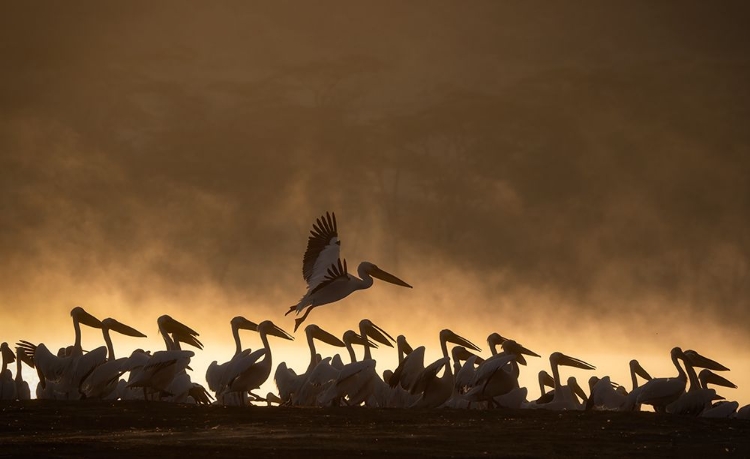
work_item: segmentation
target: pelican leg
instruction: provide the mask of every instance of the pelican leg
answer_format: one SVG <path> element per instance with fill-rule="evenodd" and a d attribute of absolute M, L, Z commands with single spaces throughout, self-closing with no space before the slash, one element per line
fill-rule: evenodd
<path fill-rule="evenodd" d="M 309 314 L 316 306 L 310 306 L 305 312 L 305 314 L 300 318 L 295 319 L 295 324 L 294 331 L 296 332 L 299 327 L 304 320 L 306 319 Z"/>

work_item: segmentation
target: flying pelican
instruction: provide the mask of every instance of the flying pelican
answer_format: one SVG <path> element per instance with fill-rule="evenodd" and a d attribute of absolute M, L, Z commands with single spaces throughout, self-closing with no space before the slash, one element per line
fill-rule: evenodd
<path fill-rule="evenodd" d="M 11 370 L 7 368 L 9 364 L 16 361 L 16 356 L 10 348 L 7 342 L 3 342 L 0 346 L 0 353 L 2 356 L 2 370 L 0 370 L 0 400 L 15 400 L 17 396 L 16 387 Z"/>
<path fill-rule="evenodd" d="M 111 330 L 127 336 L 136 337 L 146 337 L 146 335 L 131 327 L 121 323 L 114 319 L 108 318 L 101 321 L 103 338 L 106 344 L 107 354 L 106 362 L 97 366 L 81 384 L 81 392 L 88 398 L 96 398 L 103 399 L 111 397 L 118 398 L 122 395 L 118 393 L 117 388 L 124 389 L 126 382 L 119 383 L 120 376 L 126 371 L 125 368 L 129 357 L 116 358 L 110 334 Z"/>
<path fill-rule="evenodd" d="M 384 271 L 374 264 L 366 261 L 361 262 L 357 270 L 359 278 L 348 273 L 346 261 L 340 258 L 340 242 L 338 235 L 335 214 L 326 212 L 326 216 L 321 216 L 313 226 L 309 237 L 306 251 L 303 258 L 303 277 L 307 283 L 308 289 L 306 293 L 297 304 L 290 307 L 286 314 L 295 311 L 297 315 L 307 309 L 302 317 L 295 319 L 294 332 L 314 308 L 341 300 L 355 291 L 370 288 L 373 284 L 373 277 L 391 283 L 408 288 L 412 286 L 393 275 Z"/>
<path fill-rule="evenodd" d="M 206 374 L 206 380 L 210 389 L 216 394 L 223 391 L 228 381 L 226 375 L 229 370 L 242 356 L 251 353 L 250 349 L 244 350 L 242 348 L 239 332 L 240 329 L 253 331 L 257 331 L 258 325 L 241 316 L 235 316 L 230 322 L 233 337 L 235 344 L 235 353 L 229 361 L 219 364 L 214 360 L 207 369 Z M 238 405 L 244 405 L 244 398 L 240 397 L 238 400 L 234 400 L 229 404 Z M 230 402 L 222 397 L 217 399 L 220 404 L 227 404 Z"/>

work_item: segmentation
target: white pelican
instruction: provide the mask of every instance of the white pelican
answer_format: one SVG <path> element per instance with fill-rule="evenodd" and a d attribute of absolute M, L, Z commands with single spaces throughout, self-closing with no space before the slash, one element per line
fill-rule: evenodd
<path fill-rule="evenodd" d="M 16 361 L 15 355 L 6 342 L 3 342 L 0 346 L 0 353 L 2 356 L 2 368 L 0 371 L 0 400 L 15 400 L 17 396 L 16 387 L 11 370 L 7 368 L 9 364 Z"/>
<path fill-rule="evenodd" d="M 465 395 L 466 399 L 473 402 L 486 401 L 492 406 L 498 405 L 495 398 L 508 394 L 520 388 L 518 382 L 520 371 L 518 364 L 527 365 L 524 355 L 540 357 L 536 352 L 531 351 L 513 340 L 506 339 L 495 333 L 488 338 L 491 349 L 496 353 L 482 363 L 477 370 L 471 383 L 472 388 Z M 517 398 L 520 392 L 510 400 L 519 406 L 525 401 Z M 499 340 L 504 351 L 497 354 L 495 347 Z"/>
<path fill-rule="evenodd" d="M 568 379 L 568 385 L 562 386 L 559 373 L 559 366 L 561 365 L 588 370 L 594 370 L 594 366 L 576 358 L 568 356 L 559 352 L 554 352 L 549 357 L 554 383 L 554 393 L 552 401 L 545 403 L 530 404 L 524 405 L 528 408 L 542 408 L 552 410 L 577 410 L 582 408 L 575 395 L 580 396 L 585 399 L 586 397 L 575 380 Z"/>
<path fill-rule="evenodd" d="M 202 350 L 202 343 L 197 339 L 198 333 L 167 315 L 162 315 L 157 320 L 158 327 L 166 346 L 166 351 L 158 351 L 151 355 L 141 369 L 132 369 L 127 387 L 132 388 L 142 387 L 144 399 L 148 399 L 148 388 L 159 398 L 163 395 L 180 395 L 168 390 L 174 379 L 188 368 L 190 358 L 195 355 L 193 351 L 179 349 L 179 342 L 192 343 Z"/>
<path fill-rule="evenodd" d="M 424 360 L 425 346 L 420 346 L 408 355 L 395 371 L 389 381 L 389 386 L 394 387 L 400 385 L 414 394 L 422 394 L 411 406 L 417 408 L 439 407 L 450 399 L 454 386 L 454 379 L 447 348 L 447 342 L 475 350 L 480 351 L 479 347 L 448 329 L 440 331 L 440 344 L 443 357 L 424 368 Z M 437 374 L 444 368 L 443 375 L 438 378 Z"/>
<path fill-rule="evenodd" d="M 94 328 L 101 328 L 101 322 L 86 311 L 81 307 L 75 307 L 71 311 L 75 334 L 75 343 L 63 352 L 52 354 L 43 342 L 37 346 L 25 341 L 20 341 L 19 346 L 24 348 L 28 355 L 33 355 L 33 360 L 40 378 L 37 390 L 37 398 L 52 398 L 77 399 L 81 397 L 80 387 L 82 382 L 94 368 L 106 360 L 106 348 L 102 346 L 84 355 L 81 343 L 81 324 Z"/>
<path fill-rule="evenodd" d="M 30 388 L 28 382 L 23 380 L 22 371 L 22 363 L 25 363 L 34 369 L 34 363 L 22 347 L 16 347 L 17 363 L 17 369 L 15 377 L 16 397 L 19 400 L 30 400 Z"/>
<path fill-rule="evenodd" d="M 314 324 L 310 324 L 305 329 L 306 336 L 310 354 L 310 361 L 305 371 L 299 375 L 292 369 L 288 368 L 285 362 L 280 363 L 275 372 L 274 377 L 279 393 L 279 397 L 286 403 L 291 403 L 297 405 L 310 405 L 314 403 L 314 399 L 300 399 L 300 393 L 304 386 L 308 383 L 308 379 L 315 368 L 322 360 L 316 351 L 314 340 L 318 340 L 333 346 L 340 347 L 345 347 L 345 343 L 335 336 L 327 332 Z"/>
<path fill-rule="evenodd" d="M 737 388 L 735 384 L 723 377 L 716 374 L 709 370 L 703 369 L 698 376 L 700 387 L 695 389 L 692 388 L 683 394 L 675 401 L 666 406 L 666 412 L 674 414 L 700 415 L 706 410 L 713 408 L 712 403 L 716 400 L 723 400 L 725 397 L 718 395 L 715 389 L 707 387 L 710 384 L 732 388 Z"/>
<path fill-rule="evenodd" d="M 81 384 L 81 392 L 88 398 L 97 398 L 102 399 L 111 397 L 118 398 L 122 395 L 117 393 L 117 389 L 120 376 L 124 373 L 128 357 L 122 357 L 117 359 L 114 352 L 110 331 L 114 331 L 127 336 L 136 337 L 146 337 L 146 335 L 131 327 L 121 323 L 114 319 L 107 318 L 101 321 L 103 338 L 106 344 L 107 354 L 106 362 L 97 366 Z"/>
<path fill-rule="evenodd" d="M 294 332 L 314 308 L 341 300 L 355 291 L 370 288 L 373 284 L 373 277 L 391 283 L 408 288 L 412 286 L 393 275 L 384 271 L 374 264 L 366 261 L 361 262 L 357 270 L 359 278 L 348 273 L 346 261 L 340 258 L 340 242 L 338 235 L 335 214 L 327 212 L 325 216 L 321 216 L 313 226 L 309 237 L 306 251 L 303 258 L 303 277 L 307 283 L 308 289 L 306 293 L 297 304 L 290 307 L 286 314 L 295 311 L 297 315 L 307 309 L 302 317 L 295 319 Z"/>
<path fill-rule="evenodd" d="M 235 344 L 235 352 L 229 361 L 219 364 L 215 360 L 209 364 L 206 373 L 206 380 L 210 389 L 216 394 L 223 391 L 228 382 L 226 375 L 229 369 L 239 360 L 242 355 L 246 355 L 250 353 L 250 349 L 243 350 L 240 339 L 239 330 L 241 329 L 253 331 L 257 331 L 258 325 L 241 316 L 235 316 L 230 322 L 233 337 Z M 236 400 L 229 401 L 221 397 L 216 400 L 221 404 L 245 405 L 244 397 L 244 393 L 237 393 L 243 396 Z"/>
<path fill-rule="evenodd" d="M 636 403 L 651 405 L 656 412 L 664 412 L 667 405 L 678 399 L 685 391 L 687 383 L 687 375 L 677 359 L 681 359 L 687 368 L 689 364 L 685 355 L 680 347 L 674 347 L 670 352 L 670 356 L 673 364 L 679 373 L 676 377 L 660 378 L 652 379 L 643 385 L 638 396 Z"/>
<path fill-rule="evenodd" d="M 652 378 L 648 372 L 643 368 L 637 360 L 633 359 L 629 362 L 631 377 L 632 389 L 626 396 L 625 401 L 620 408 L 621 411 L 640 411 L 640 404 L 637 403 L 637 399 L 643 387 L 638 384 L 637 376 L 639 376 L 647 381 L 651 380 Z"/>
<path fill-rule="evenodd" d="M 272 354 L 268 339 L 268 335 L 279 337 L 288 340 L 295 340 L 292 336 L 274 324 L 269 319 L 258 324 L 257 331 L 260 335 L 263 347 L 245 356 L 240 357 L 227 371 L 226 377 L 228 381 L 222 395 L 234 392 L 248 392 L 252 395 L 252 390 L 259 388 L 269 378 L 272 367 Z"/>

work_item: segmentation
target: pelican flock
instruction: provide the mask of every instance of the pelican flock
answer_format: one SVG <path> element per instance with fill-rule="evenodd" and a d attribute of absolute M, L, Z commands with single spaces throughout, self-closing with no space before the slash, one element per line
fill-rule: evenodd
<path fill-rule="evenodd" d="M 193 366 L 190 361 L 205 348 L 196 330 L 166 314 L 155 319 L 165 349 L 151 351 L 137 348 L 116 358 L 111 331 L 135 345 L 145 334 L 112 318 L 100 320 L 78 305 L 71 310 L 74 342 L 53 353 L 48 344 L 19 340 L 13 350 L 6 341 L 1 344 L 0 400 L 29 400 L 33 392 L 37 399 L 92 399 L 247 406 L 258 404 L 317 407 L 362 406 L 377 408 L 421 408 L 587 410 L 638 411 L 646 405 L 658 413 L 711 417 L 750 419 L 750 406 L 726 399 L 737 386 L 719 373 L 729 372 L 727 367 L 694 351 L 675 347 L 668 353 L 676 374 L 653 378 L 635 358 L 628 363 L 631 379 L 629 389 L 605 375 L 598 375 L 594 365 L 559 351 L 548 355 L 550 373 L 544 370 L 538 372 L 539 391 L 533 394 L 519 382 L 529 359 L 544 363 L 539 354 L 513 340 L 492 332 L 486 339 L 490 355 L 483 355 L 481 348 L 453 330 L 444 329 L 436 336 L 440 355 L 434 362 L 426 361 L 427 346 L 412 347 L 403 334 L 396 338 L 369 319 L 364 319 L 338 337 L 314 323 L 304 327 L 306 345 L 292 360 L 307 362 L 305 368 L 294 369 L 288 355 L 281 355 L 273 342 L 292 341 L 294 337 L 270 320 L 252 321 L 240 315 L 229 320 L 235 353 L 215 359 L 204 371 Z M 295 332 L 314 308 L 343 300 L 355 291 L 370 288 L 375 278 L 411 289 L 411 285 L 367 261 L 358 265 L 358 277 L 348 274 L 346 261 L 341 259 L 336 214 L 327 213 L 316 220 L 307 243 L 302 270 L 308 289 L 301 299 L 285 313 L 305 313 L 294 321 Z M 82 348 L 82 333 L 89 335 L 92 329 L 99 329 L 102 345 L 89 350 Z M 243 346 L 240 330 L 260 338 L 260 346 L 256 350 Z M 397 357 L 396 368 L 378 368 L 375 354 Z M 24 364 L 37 374 L 39 381 L 33 391 L 23 377 Z M 262 397 L 256 392 L 266 383 L 276 388 Z M 588 377 L 587 392 L 576 379 Z M 195 380 L 205 377 L 207 388 Z"/>

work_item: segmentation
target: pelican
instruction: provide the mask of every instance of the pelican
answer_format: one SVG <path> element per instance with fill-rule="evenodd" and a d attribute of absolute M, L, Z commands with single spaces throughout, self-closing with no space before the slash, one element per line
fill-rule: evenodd
<path fill-rule="evenodd" d="M 703 369 L 698 376 L 700 387 L 688 391 L 681 395 L 677 400 L 666 406 L 666 412 L 673 414 L 679 414 L 700 415 L 705 411 L 713 408 L 712 403 L 716 400 L 723 400 L 725 397 L 718 395 L 715 389 L 707 387 L 710 384 L 732 388 L 737 388 L 735 384 L 725 378 L 716 374 L 709 370 Z"/>
<path fill-rule="evenodd" d="M 308 383 L 308 379 L 317 365 L 322 361 L 316 350 L 314 341 L 318 340 L 333 346 L 340 347 L 345 347 L 345 343 L 335 336 L 327 332 L 314 324 L 310 324 L 305 328 L 305 332 L 310 353 L 310 361 L 305 371 L 298 376 L 293 369 L 288 368 L 286 362 L 281 362 L 275 372 L 274 377 L 279 393 L 280 398 L 286 403 L 298 404 L 305 405 L 312 404 L 315 400 L 305 399 L 300 399 L 300 394 L 304 386 Z"/>
<path fill-rule="evenodd" d="M 167 315 L 162 315 L 157 320 L 158 328 L 166 347 L 166 351 L 158 351 L 151 355 L 141 369 L 132 369 L 127 387 L 132 388 L 141 387 L 144 399 L 148 399 L 146 390 L 150 389 L 160 397 L 162 394 L 173 395 L 178 395 L 168 390 L 173 381 L 179 374 L 184 373 L 189 364 L 191 358 L 195 355 L 193 351 L 180 349 L 179 343 L 182 342 L 193 345 L 202 350 L 202 343 L 197 339 L 198 333 Z"/>
<path fill-rule="evenodd" d="M 264 347 L 249 354 L 245 357 L 240 357 L 234 365 L 229 368 L 226 377 L 228 381 L 224 390 L 221 394 L 236 392 L 249 392 L 253 395 L 251 391 L 258 388 L 267 380 L 270 375 L 272 367 L 272 354 L 268 339 L 268 335 L 279 337 L 288 340 L 295 340 L 292 336 L 274 324 L 269 319 L 258 324 L 257 331 L 260 335 Z"/>
<path fill-rule="evenodd" d="M 297 315 L 306 309 L 304 315 L 300 318 L 295 319 L 295 332 L 314 308 L 341 300 L 356 291 L 370 288 L 373 284 L 373 277 L 403 287 L 412 288 L 412 286 L 370 262 L 364 261 L 359 265 L 357 271 L 359 278 L 348 273 L 346 261 L 340 258 L 340 242 L 338 235 L 335 214 L 326 212 L 326 216 L 321 216 L 314 224 L 309 236 L 306 251 L 303 257 L 303 277 L 307 283 L 308 289 L 306 293 L 297 304 L 290 307 L 286 314 L 296 311 Z"/>
<path fill-rule="evenodd" d="M 424 368 L 424 360 L 425 346 L 420 346 L 408 355 L 395 371 L 389 381 L 389 386 L 394 387 L 400 385 L 412 394 L 422 394 L 411 406 L 417 408 L 439 407 L 449 400 L 453 391 L 454 380 L 447 348 L 447 341 L 476 351 L 480 351 L 479 347 L 448 329 L 443 329 L 439 335 L 442 354 L 442 358 Z M 443 375 L 438 378 L 437 374 L 444 368 Z"/>
<path fill-rule="evenodd" d="M 228 381 L 226 376 L 230 369 L 242 356 L 251 353 L 250 349 L 244 350 L 242 348 L 239 332 L 240 329 L 253 331 L 257 331 L 258 325 L 241 316 L 235 316 L 230 322 L 233 337 L 235 344 L 235 353 L 229 361 L 219 364 L 214 360 L 207 369 L 206 374 L 206 380 L 210 389 L 216 394 L 223 391 Z M 235 404 L 244 405 L 244 399 L 242 397 L 230 404 Z M 217 399 L 220 404 L 226 404 L 230 402 L 222 397 Z"/>
<path fill-rule="evenodd" d="M 10 348 L 7 342 L 3 342 L 0 346 L 0 353 L 2 356 L 2 369 L 0 372 L 0 400 L 15 400 L 17 396 L 16 387 L 11 370 L 7 368 L 9 364 L 16 361 L 16 356 Z"/>
<path fill-rule="evenodd" d="M 520 388 L 518 382 L 520 371 L 518 364 L 527 365 L 524 355 L 541 357 L 534 352 L 529 350 L 515 341 L 506 339 L 495 333 L 488 338 L 488 343 L 495 354 L 484 362 L 476 371 L 472 383 L 472 389 L 464 396 L 470 401 L 487 401 L 492 405 L 497 404 L 494 397 L 500 397 Z M 497 353 L 494 346 L 500 340 L 503 352 Z M 511 401 L 516 405 L 520 406 L 523 401 L 513 397 Z"/>
<path fill-rule="evenodd" d="M 110 331 L 114 331 L 127 336 L 136 337 L 146 337 L 146 335 L 131 327 L 121 323 L 114 319 L 107 318 L 101 321 L 103 338 L 106 344 L 107 354 L 106 362 L 96 367 L 85 380 L 81 383 L 81 392 L 88 398 L 98 398 L 102 399 L 110 397 L 119 398 L 121 394 L 116 391 L 119 386 L 119 378 L 124 372 L 128 357 L 122 357 L 117 359 L 114 352 Z M 122 387 L 126 384 L 123 380 Z"/>
<path fill-rule="evenodd" d="M 17 369 L 15 377 L 16 397 L 19 400 L 30 400 L 30 390 L 28 382 L 24 381 L 22 375 L 22 363 L 25 363 L 34 369 L 34 363 L 33 361 L 22 347 L 16 347 L 17 363 Z"/>
<path fill-rule="evenodd" d="M 667 405 L 678 399 L 685 391 L 687 383 L 687 375 L 680 364 L 678 359 L 682 360 L 686 367 L 690 365 L 687 358 L 680 347 L 674 347 L 670 352 L 670 356 L 673 364 L 679 373 L 676 377 L 662 378 L 658 378 L 652 379 L 646 383 L 640 391 L 637 400 L 637 404 L 645 404 L 652 405 L 656 412 L 664 412 Z"/>
<path fill-rule="evenodd" d="M 37 398 L 52 398 L 77 399 L 81 397 L 80 388 L 82 382 L 94 368 L 106 360 L 106 348 L 102 346 L 84 355 L 81 343 L 81 324 L 94 328 L 101 328 L 101 322 L 81 307 L 75 307 L 71 311 L 75 334 L 74 344 L 55 355 L 42 343 L 37 346 L 22 340 L 18 345 L 24 349 L 28 355 L 32 355 L 40 380 L 37 389 Z"/>
<path fill-rule="evenodd" d="M 564 386 L 560 382 L 559 365 L 569 366 L 582 369 L 591 370 L 595 369 L 594 366 L 576 358 L 568 356 L 559 352 L 554 352 L 549 357 L 554 383 L 554 393 L 552 402 L 540 404 L 529 404 L 525 407 L 532 408 L 541 408 L 553 410 L 576 410 L 582 408 L 575 395 L 581 396 L 581 398 L 586 399 L 586 397 L 574 379 L 568 379 L 568 385 Z"/>
<path fill-rule="evenodd" d="M 637 376 L 639 376 L 647 381 L 651 380 L 652 378 L 648 372 L 643 368 L 637 360 L 633 359 L 629 362 L 631 377 L 632 389 L 626 396 L 625 402 L 623 404 L 620 408 L 621 411 L 640 411 L 640 404 L 637 403 L 637 399 L 643 387 L 638 384 Z"/>

